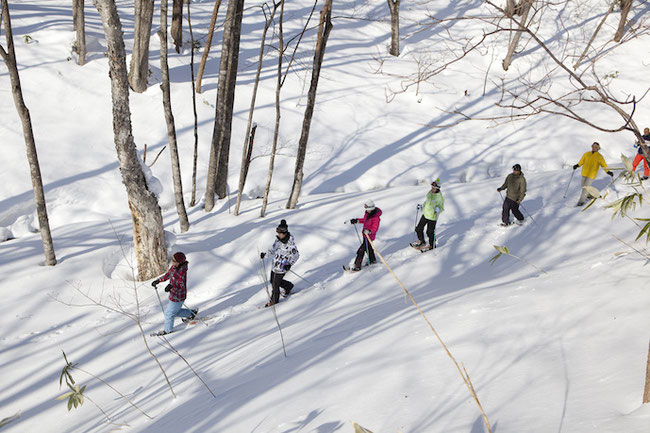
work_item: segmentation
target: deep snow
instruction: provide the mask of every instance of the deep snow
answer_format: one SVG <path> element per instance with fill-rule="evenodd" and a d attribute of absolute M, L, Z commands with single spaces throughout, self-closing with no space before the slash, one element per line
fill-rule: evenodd
<path fill-rule="evenodd" d="M 188 306 L 200 308 L 205 321 L 168 337 L 217 395 L 214 399 L 180 359 L 148 338 L 167 370 L 178 398 L 173 399 L 132 321 L 102 307 L 65 305 L 88 303 L 77 289 L 107 303 L 117 300 L 129 311 L 134 311 L 133 287 L 137 288 L 146 333 L 162 328 L 159 302 L 148 282 L 132 283 L 130 261 L 131 222 L 112 141 L 110 93 L 101 27 L 92 6 L 87 4 L 90 57 L 83 69 L 69 59 L 72 34 L 69 3 L 56 0 L 10 4 L 23 90 L 34 124 L 58 265 L 44 267 L 40 236 L 35 231 L 33 200 L 21 129 L 12 100 L 6 66 L 0 66 L 0 110 L 3 156 L 0 160 L 0 236 L 17 238 L 0 244 L 0 269 L 5 312 L 0 318 L 0 419 L 21 411 L 21 418 L 4 428 L 10 432 L 80 432 L 113 430 L 90 401 L 67 413 L 58 384 L 64 350 L 69 359 L 123 392 L 154 419 L 149 421 L 108 388 L 80 372 L 72 372 L 87 394 L 129 432 L 351 432 L 354 421 L 375 432 L 428 432 L 477 433 L 486 431 L 480 413 L 446 353 L 386 268 L 379 264 L 357 274 L 342 273 L 341 266 L 350 262 L 359 243 L 352 227 L 342 222 L 363 215 L 362 201 L 371 197 L 384 213 L 376 244 L 380 254 L 417 301 L 454 356 L 467 370 L 495 432 L 650 432 L 650 408 L 641 404 L 650 325 L 647 261 L 612 236 L 631 242 L 638 230 L 626 221 L 616 220 L 599 204 L 583 212 L 573 206 L 580 186 L 577 176 L 563 199 L 573 165 L 594 139 L 601 142 L 607 163 L 620 167 L 619 154 L 633 155 L 630 135 L 596 133 L 583 125 L 547 116 L 500 126 L 473 121 L 440 130 L 427 125 L 452 123 L 454 118 L 436 108 L 489 112 L 494 102 L 481 94 L 487 58 L 473 58 L 469 67 L 453 69 L 429 85 L 385 103 L 385 86 L 399 87 L 399 79 L 372 73 L 389 40 L 386 3 L 351 2 L 335 5 L 335 19 L 318 94 L 302 196 L 297 210 L 284 210 L 293 173 L 293 160 L 308 84 L 313 31 L 304 39 L 296 67 L 283 90 L 281 142 L 267 218 L 259 217 L 274 118 L 274 50 L 265 59 L 265 75 L 258 98 L 256 154 L 239 217 L 231 214 L 261 28 L 258 8 L 246 9 L 231 153 L 230 200 L 220 200 L 212 213 L 205 213 L 200 204 L 189 209 L 190 231 L 179 233 L 166 151 L 151 169 L 163 187 L 160 194 L 170 251 L 183 250 L 190 260 Z M 276 307 L 288 353 L 285 359 L 272 311 L 258 308 L 267 300 L 259 269 L 258 252 L 272 245 L 275 225 L 286 218 L 302 255 L 289 277 L 297 291 Z M 134 136 L 140 150 L 148 143 L 148 162 L 167 142 L 158 86 L 158 41 L 154 34 L 151 55 L 152 83 L 143 95 L 132 94 Z M 182 154 L 185 197 L 189 199 L 193 138 L 187 46 L 182 54 L 170 57 L 174 111 Z M 416 204 L 423 200 L 431 180 L 441 176 L 446 209 L 438 226 L 441 248 L 422 255 L 411 248 Z M 524 227 L 498 227 L 501 199 L 496 191 L 515 162 L 521 163 L 528 181 Z M 204 187 L 216 91 L 220 30 L 199 97 L 200 131 L 199 198 Z M 608 62 L 620 69 L 618 86 L 636 91 L 647 84 L 648 41 L 630 44 Z M 413 54 L 433 32 L 415 32 L 420 5 L 403 5 L 403 56 L 385 61 L 391 70 L 412 71 Z M 204 38 L 213 3 L 200 1 L 191 5 L 195 37 Z M 290 4 L 285 31 L 295 33 L 303 24 L 309 1 Z M 120 2 L 127 46 L 132 43 L 132 20 L 128 2 Z M 461 8 L 435 1 L 427 7 L 453 17 Z M 498 244 L 531 264 L 503 256 L 490 266 Z M 646 126 L 650 112 L 640 103 L 634 119 Z M 609 195 L 620 196 L 627 188 L 617 181 Z M 609 180 L 602 172 L 594 186 L 605 189 Z"/>

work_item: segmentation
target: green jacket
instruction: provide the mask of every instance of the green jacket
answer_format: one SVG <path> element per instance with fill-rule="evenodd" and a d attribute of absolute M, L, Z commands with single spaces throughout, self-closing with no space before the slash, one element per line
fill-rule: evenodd
<path fill-rule="evenodd" d="M 434 194 L 431 190 L 427 194 L 426 199 L 423 206 L 423 213 L 424 217 L 430 220 L 437 220 L 438 216 L 444 209 L 444 199 L 441 192 L 436 193 Z M 435 212 L 436 207 L 438 208 L 438 212 Z"/>
<path fill-rule="evenodd" d="M 516 175 L 512 173 L 508 175 L 504 183 L 500 188 L 502 190 L 507 188 L 507 197 L 519 203 L 524 199 L 526 192 L 526 181 L 522 171 L 520 175 Z"/>

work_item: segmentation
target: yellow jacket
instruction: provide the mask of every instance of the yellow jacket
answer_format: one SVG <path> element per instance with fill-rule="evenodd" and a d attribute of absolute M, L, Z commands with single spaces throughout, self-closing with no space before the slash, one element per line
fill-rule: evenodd
<path fill-rule="evenodd" d="M 578 164 L 580 166 L 582 166 L 582 170 L 581 175 L 593 179 L 595 179 L 598 173 L 599 167 L 603 167 L 606 172 L 608 168 L 603 156 L 598 152 L 594 152 L 590 151 L 585 153 L 584 153 Z"/>

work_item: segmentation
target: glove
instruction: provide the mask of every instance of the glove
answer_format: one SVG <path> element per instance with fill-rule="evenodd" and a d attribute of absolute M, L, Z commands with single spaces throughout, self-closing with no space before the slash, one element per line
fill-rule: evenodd
<path fill-rule="evenodd" d="M 363 234 L 368 234 L 368 236 L 371 232 L 369 229 L 364 229 L 363 232 Z"/>
<path fill-rule="evenodd" d="M 422 206 L 421 204 L 417 204 L 416 209 L 418 210 L 422 210 Z"/>
<path fill-rule="evenodd" d="M 576 170 L 579 166 L 579 164 L 575 164 L 573 167 L 573 170 Z"/>
<path fill-rule="evenodd" d="M 497 187 L 497 191 L 500 192 L 503 190 L 503 189 L 499 187 L 498 189 Z"/>
<path fill-rule="evenodd" d="M 355 218 L 354 218 L 350 220 L 350 223 L 353 224 L 357 224 L 358 222 L 359 221 Z"/>
<path fill-rule="evenodd" d="M 155 288 L 157 288 L 157 284 L 159 284 L 159 281 L 157 280 L 155 280 L 151 282 L 151 286 Z"/>
<path fill-rule="evenodd" d="M 290 270 L 291 266 L 291 265 L 287 263 L 287 264 L 284 265 L 283 268 L 285 272 L 288 272 Z"/>
<path fill-rule="evenodd" d="M 172 286 L 173 285 L 169 284 L 165 287 L 164 291 L 165 289 L 165 292 L 170 292 L 172 288 Z"/>
<path fill-rule="evenodd" d="M 607 171 L 606 174 L 612 177 L 614 176 L 613 172 L 611 171 Z"/>
<path fill-rule="evenodd" d="M 436 214 L 440 213 L 440 211 L 439 207 L 435 207 L 434 210 L 434 211 Z"/>
<path fill-rule="evenodd" d="M 264 258 L 266 254 L 265 252 L 261 252 L 260 255 L 260 259 L 264 259 Z"/>

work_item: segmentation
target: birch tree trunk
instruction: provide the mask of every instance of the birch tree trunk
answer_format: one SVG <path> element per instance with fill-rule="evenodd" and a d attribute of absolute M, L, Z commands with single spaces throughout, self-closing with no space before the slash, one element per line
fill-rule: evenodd
<path fill-rule="evenodd" d="M 625 27 L 627 23 L 627 17 L 632 6 L 633 0 L 620 0 L 621 10 L 621 16 L 618 28 L 614 38 L 614 42 L 620 42 L 625 33 Z"/>
<path fill-rule="evenodd" d="M 174 42 L 176 52 L 180 54 L 180 49 L 182 46 L 182 16 L 183 0 L 173 0 L 172 20 L 171 33 L 172 38 Z"/>
<path fill-rule="evenodd" d="M 30 172 L 41 236 L 44 250 L 45 262 L 48 266 L 53 266 L 57 263 L 51 235 L 42 180 L 30 115 L 23 99 L 15 52 L 8 4 L 8 0 L 1 0 L 1 16 L 4 27 L 7 46 L 6 50 L 0 45 L 0 55 L 6 64 L 9 74 L 14 102 L 22 124 L 26 148 L 27 159 L 30 167 Z"/>
<path fill-rule="evenodd" d="M 161 0 L 160 25 L 159 37 L 161 42 L 160 54 L 161 72 L 162 79 L 161 88 L 163 96 L 163 104 L 169 144 L 175 202 L 180 224 L 181 232 L 185 232 L 190 228 L 183 197 L 182 181 L 174 119 L 172 111 L 169 77 L 167 41 L 167 28 L 168 0 Z"/>
<path fill-rule="evenodd" d="M 612 0 L 609 8 L 607 12 L 603 17 L 593 34 L 583 52 L 574 65 L 574 70 L 576 70 L 580 64 L 582 60 L 586 55 L 588 51 L 604 23 L 609 15 L 613 10 L 617 0 Z"/>
<path fill-rule="evenodd" d="M 148 80 L 149 70 L 148 63 L 150 36 L 151 36 L 154 5 L 154 0 L 135 0 L 134 42 L 128 78 L 130 86 L 135 92 L 140 93 L 144 92 L 148 86 Z"/>
<path fill-rule="evenodd" d="M 648 361 L 646 361 L 645 370 L 645 387 L 643 391 L 643 403 L 650 403 L 650 344 L 648 347 Z"/>
<path fill-rule="evenodd" d="M 239 210 L 242 196 L 251 159 L 253 142 L 256 125 L 251 133 L 253 115 L 254 111 L 256 98 L 261 72 L 267 33 L 278 7 L 282 3 L 275 3 L 270 17 L 266 17 L 266 11 L 263 9 L 265 16 L 265 25 L 262 36 L 258 59 L 258 63 L 249 112 L 244 144 L 242 154 L 242 162 L 240 170 L 239 186 L 234 213 L 235 217 L 239 214 Z M 280 30 L 280 43 L 281 47 L 280 52 L 282 52 L 282 30 Z M 282 27 L 282 17 L 280 25 Z"/>
<path fill-rule="evenodd" d="M 196 92 L 200 94 L 202 90 L 201 86 L 202 78 L 209 53 L 211 48 L 212 40 L 213 36 L 219 9 L 221 4 L 221 0 L 216 0 L 212 15 L 207 37 L 202 58 L 200 63 L 196 81 L 197 81 Z"/>
<path fill-rule="evenodd" d="M 206 188 L 205 211 L 212 211 L 215 202 L 214 198 L 215 192 L 219 198 L 225 198 L 227 191 L 227 179 L 232 119 L 237 73 L 239 48 L 244 0 L 230 0 L 227 9 L 222 46 L 222 50 L 217 93 L 215 121 L 212 140 Z"/>
<path fill-rule="evenodd" d="M 314 58 L 314 63 L 308 98 L 303 121 L 301 136 L 299 142 L 292 190 L 286 207 L 289 209 L 295 209 L 300 193 L 303 177 L 303 171 L 309 134 L 315 103 L 318 82 L 319 78 L 327 42 L 332 27 L 331 18 L 332 0 L 326 0 L 321 14 L 318 32 L 318 36 Z"/>
<path fill-rule="evenodd" d="M 193 124 L 194 139 L 192 172 L 192 184 L 190 206 L 194 206 L 196 203 L 196 185 L 197 173 L 198 151 L 198 119 L 196 99 L 196 90 L 194 76 L 194 40 L 191 22 L 190 8 L 191 2 L 187 2 L 188 28 L 190 35 L 192 47 L 191 53 L 190 66 L 192 89 L 192 97 L 194 126 Z"/>
<path fill-rule="evenodd" d="M 78 63 L 81 67 L 85 64 L 86 56 L 85 26 L 85 18 L 84 14 L 85 4 L 85 0 L 73 0 L 73 25 L 76 35 L 76 50 L 78 57 Z"/>
<path fill-rule="evenodd" d="M 113 121 L 114 139 L 120 170 L 127 193 L 129 206 L 131 212 L 134 231 L 134 242 L 138 267 L 138 279 L 145 280 L 161 274 L 167 269 L 167 255 L 161 210 L 156 197 L 148 188 L 142 168 L 139 161 L 132 133 L 129 102 L 129 87 L 126 68 L 126 57 L 121 25 L 114 0 L 93 0 L 101 18 L 107 43 L 113 111 Z"/>
<path fill-rule="evenodd" d="M 398 57 L 400 53 L 399 32 L 399 14 L 400 0 L 387 0 L 391 16 L 391 44 L 389 53 L 394 56 Z"/>
<path fill-rule="evenodd" d="M 261 207 L 260 216 L 264 217 L 266 212 L 272 179 L 275 157 L 277 149 L 277 145 L 279 134 L 279 129 L 281 116 L 280 99 L 281 88 L 283 84 L 282 73 L 282 63 L 285 47 L 284 48 L 283 29 L 284 7 L 285 1 L 281 0 L 280 5 L 279 31 L 278 38 L 278 55 L 277 78 L 275 97 L 275 110 L 276 114 L 274 130 L 273 140 L 266 183 Z"/>
<path fill-rule="evenodd" d="M 522 29 L 526 26 L 527 19 L 529 12 L 533 0 L 524 0 L 517 5 L 521 8 L 521 16 L 520 25 L 518 26 L 518 30 L 514 31 L 514 35 L 509 47 L 507 54 L 502 63 L 503 70 L 507 71 L 510 65 L 515 51 L 522 33 Z M 518 11 L 515 12 L 519 15 Z"/>

